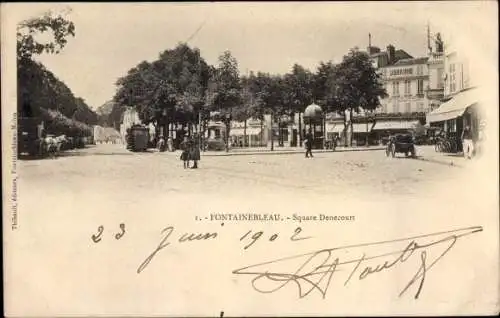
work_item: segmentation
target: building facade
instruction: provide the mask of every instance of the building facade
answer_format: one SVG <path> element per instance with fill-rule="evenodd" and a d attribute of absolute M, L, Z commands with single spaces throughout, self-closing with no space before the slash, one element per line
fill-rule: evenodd
<path fill-rule="evenodd" d="M 449 98 L 466 89 L 473 87 L 471 80 L 469 68 L 469 62 L 467 58 L 463 56 L 458 52 L 453 50 L 446 53 L 444 59 L 444 78 L 443 82 L 444 90 L 444 97 L 445 99 Z"/>
<path fill-rule="evenodd" d="M 436 38 L 434 44 L 434 51 L 430 43 L 430 30 L 429 33 L 429 57 L 428 61 L 429 77 L 429 83 L 426 89 L 426 96 L 428 100 L 429 106 L 429 112 L 430 112 L 438 108 L 443 101 L 444 97 L 444 92 L 445 86 L 444 82 L 445 76 L 445 69 L 444 62 L 445 58 L 444 49 L 444 44 L 441 38 L 440 33 L 437 33 Z"/>
<path fill-rule="evenodd" d="M 132 107 L 127 107 L 127 108 L 122 115 L 122 118 L 120 126 L 120 134 L 124 144 L 126 139 L 127 129 L 128 129 L 134 125 L 138 124 L 142 124 L 142 122 L 139 117 L 138 112 Z M 154 139 L 155 131 L 154 126 L 151 124 L 148 126 L 150 135 L 150 139 Z"/>
<path fill-rule="evenodd" d="M 395 64 L 385 66 L 380 69 L 384 86 L 387 92 L 388 96 L 381 100 L 381 107 L 377 109 L 378 113 L 408 114 L 413 113 L 426 113 L 429 109 L 429 104 L 424 90 L 429 86 L 429 76 L 428 57 L 424 58 L 415 58 L 399 60 Z"/>
<path fill-rule="evenodd" d="M 481 91 L 476 87 L 469 68 L 469 59 L 458 51 L 451 47 L 447 47 L 443 53 L 443 103 L 437 108 L 432 111 L 427 117 L 427 122 L 433 127 L 437 128 L 444 133 L 445 138 L 453 141 L 458 146 L 449 152 L 458 152 L 462 151 L 461 134 L 466 126 L 470 127 L 474 143 L 481 142 L 485 124 L 484 117 L 481 112 Z"/>

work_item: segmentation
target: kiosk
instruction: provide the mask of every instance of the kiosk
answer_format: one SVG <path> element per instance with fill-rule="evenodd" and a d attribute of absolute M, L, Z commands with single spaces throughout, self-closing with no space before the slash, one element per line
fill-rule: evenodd
<path fill-rule="evenodd" d="M 311 130 L 313 137 L 313 149 L 324 149 L 324 135 L 325 137 L 324 128 L 324 115 L 322 110 L 320 106 L 314 103 L 308 106 L 307 106 L 305 110 L 303 116 L 306 127 L 304 134 Z"/>

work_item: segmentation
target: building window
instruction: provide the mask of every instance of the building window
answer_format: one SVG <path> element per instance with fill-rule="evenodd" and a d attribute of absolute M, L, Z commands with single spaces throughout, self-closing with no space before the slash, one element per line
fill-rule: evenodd
<path fill-rule="evenodd" d="M 393 113 L 398 113 L 399 111 L 399 105 L 397 101 L 394 101 L 393 106 Z"/>
<path fill-rule="evenodd" d="M 418 65 L 417 68 L 417 75 L 423 75 L 423 65 Z"/>
<path fill-rule="evenodd" d="M 437 87 L 439 89 L 443 89 L 444 87 L 444 86 L 443 69 L 438 69 L 437 72 L 437 82 L 438 80 Z"/>
<path fill-rule="evenodd" d="M 423 81 L 424 80 L 420 79 L 417 82 L 417 95 L 419 96 L 423 95 L 424 87 Z"/>
<path fill-rule="evenodd" d="M 424 110 L 424 103 L 422 102 L 418 102 L 417 105 L 417 112 L 423 112 Z"/>
<path fill-rule="evenodd" d="M 405 96 L 410 96 L 411 88 L 411 81 L 409 80 L 405 80 L 404 85 L 404 92 Z"/>
<path fill-rule="evenodd" d="M 456 91 L 456 77 L 455 68 L 455 64 L 450 64 L 449 67 L 449 75 L 450 73 L 449 80 L 449 89 L 450 93 L 452 93 Z"/>
<path fill-rule="evenodd" d="M 399 82 L 397 81 L 392 83 L 393 87 L 393 96 L 397 96 L 395 97 L 399 96 Z"/>
<path fill-rule="evenodd" d="M 411 113 L 411 105 L 408 101 L 405 105 L 405 112 L 407 113 Z"/>

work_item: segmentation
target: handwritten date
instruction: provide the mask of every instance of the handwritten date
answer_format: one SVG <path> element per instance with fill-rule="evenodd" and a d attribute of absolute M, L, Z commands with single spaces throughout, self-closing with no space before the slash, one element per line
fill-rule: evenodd
<path fill-rule="evenodd" d="M 170 226 L 163 229 L 161 233 L 163 236 L 159 244 L 154 250 L 140 265 L 137 270 L 138 274 L 142 272 L 150 263 L 157 254 L 159 252 L 170 244 L 169 239 L 172 234 L 174 230 L 174 226 Z M 197 234 L 191 233 L 185 233 L 178 238 L 178 243 L 183 243 L 195 241 L 200 241 L 213 240 L 218 237 L 218 232 L 208 232 L 206 233 L 201 233 Z M 245 250 L 254 244 L 264 233 L 263 231 L 259 231 L 251 235 L 250 238 L 251 242 L 243 247 Z M 297 241 L 307 239 L 311 237 L 301 237 L 298 235 L 302 232 L 302 228 L 297 227 L 294 232 L 289 239 L 292 241 Z M 271 242 L 275 241 L 279 237 L 279 233 L 275 233 L 270 236 L 269 241 Z M 250 230 L 240 238 L 240 242 L 244 240 L 253 232 Z"/>
<path fill-rule="evenodd" d="M 101 224 L 98 228 L 97 233 L 92 235 L 91 238 L 94 243 L 97 243 L 101 241 L 104 230 L 104 226 L 102 225 Z M 125 226 L 124 222 L 119 224 L 120 232 L 115 234 L 115 239 L 118 240 L 122 238 L 125 233 Z"/>

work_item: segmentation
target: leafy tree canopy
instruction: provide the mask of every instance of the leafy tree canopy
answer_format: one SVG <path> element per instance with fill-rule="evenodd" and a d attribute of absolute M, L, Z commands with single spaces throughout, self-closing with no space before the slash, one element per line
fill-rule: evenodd
<path fill-rule="evenodd" d="M 38 55 L 44 52 L 52 54 L 58 54 L 64 47 L 67 43 L 67 36 L 75 36 L 75 27 L 74 23 L 66 19 L 60 14 L 54 14 L 49 12 L 40 17 L 31 18 L 20 23 L 17 28 L 17 55 L 18 59 L 31 59 L 33 55 Z M 46 32 L 52 32 L 52 39 L 47 41 L 38 41 L 39 35 Z"/>

